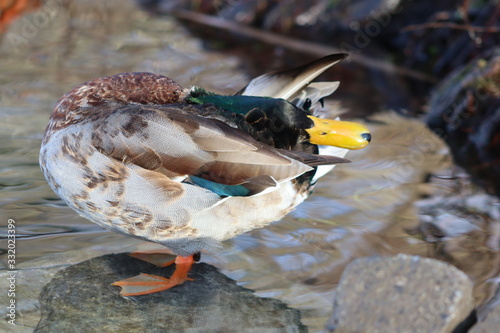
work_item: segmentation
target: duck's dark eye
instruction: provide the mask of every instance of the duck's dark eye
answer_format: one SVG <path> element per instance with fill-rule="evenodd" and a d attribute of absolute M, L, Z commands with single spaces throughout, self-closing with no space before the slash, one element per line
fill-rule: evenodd
<path fill-rule="evenodd" d="M 303 105 L 303 109 L 307 111 L 308 111 L 312 104 L 312 101 L 308 98 L 307 98 L 304 103 Z"/>

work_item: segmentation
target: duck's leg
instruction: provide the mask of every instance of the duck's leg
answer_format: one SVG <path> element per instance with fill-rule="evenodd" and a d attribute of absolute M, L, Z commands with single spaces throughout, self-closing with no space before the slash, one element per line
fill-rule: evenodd
<path fill-rule="evenodd" d="M 165 267 L 170 266 L 170 265 L 175 263 L 175 259 L 166 261 L 165 258 L 168 257 L 169 259 L 172 257 L 172 253 L 159 253 L 157 251 L 153 252 L 133 252 L 128 255 L 130 256 L 140 260 L 153 264 L 159 267 Z"/>
<path fill-rule="evenodd" d="M 120 294 L 123 296 L 133 296 L 144 295 L 158 292 L 169 289 L 186 281 L 193 281 L 193 279 L 187 277 L 189 271 L 192 265 L 195 261 L 197 254 L 186 257 L 177 256 L 175 260 L 176 268 L 170 279 L 164 277 L 140 273 L 140 275 L 112 283 L 112 285 L 122 287 Z"/>

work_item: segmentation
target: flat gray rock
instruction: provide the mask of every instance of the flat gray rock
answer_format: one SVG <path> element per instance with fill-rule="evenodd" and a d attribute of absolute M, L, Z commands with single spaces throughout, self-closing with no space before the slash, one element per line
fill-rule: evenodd
<path fill-rule="evenodd" d="M 417 256 L 399 255 L 394 257 L 382 257 L 360 258 L 349 264 L 342 276 L 336 291 L 333 313 L 327 324 L 327 329 L 334 333 L 343 332 L 450 332 L 471 313 L 474 306 L 472 295 L 472 283 L 465 274 L 453 266 L 436 260 L 422 258 Z"/>
<path fill-rule="evenodd" d="M 98 257 L 67 268 L 59 272 L 43 289 L 39 298 L 42 316 L 35 330 L 39 333 L 46 332 L 260 332 L 305 332 L 306 328 L 301 324 L 299 311 L 288 307 L 279 300 L 256 297 L 251 290 L 237 286 L 235 282 L 219 272 L 212 266 L 202 263 L 194 265 L 189 276 L 195 279 L 166 291 L 149 295 L 130 297 L 119 296 L 119 287 L 111 286 L 112 282 L 142 273 L 170 276 L 174 267 L 160 268 L 123 254 Z"/>

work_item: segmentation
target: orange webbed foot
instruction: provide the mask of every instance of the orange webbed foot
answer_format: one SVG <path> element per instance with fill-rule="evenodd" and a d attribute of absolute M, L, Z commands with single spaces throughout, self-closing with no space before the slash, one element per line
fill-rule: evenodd
<path fill-rule="evenodd" d="M 111 285 L 123 287 L 119 295 L 126 296 L 134 296 L 151 294 L 169 289 L 177 285 L 183 284 L 186 281 L 193 281 L 193 279 L 187 277 L 189 271 L 194 261 L 193 255 L 185 257 L 181 256 L 177 256 L 175 260 L 176 268 L 170 279 L 164 277 L 146 274 L 142 273 L 136 276 L 112 283 Z"/>

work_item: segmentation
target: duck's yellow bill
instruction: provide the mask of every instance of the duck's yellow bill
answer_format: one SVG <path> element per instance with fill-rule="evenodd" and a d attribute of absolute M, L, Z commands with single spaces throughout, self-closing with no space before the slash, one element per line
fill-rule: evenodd
<path fill-rule="evenodd" d="M 320 145 L 327 145 L 354 150 L 363 148 L 368 145 L 371 139 L 371 135 L 367 127 L 361 124 L 353 122 L 342 121 L 318 118 L 313 116 L 307 116 L 314 121 L 314 126 L 311 128 L 306 130 L 310 137 L 309 143 Z"/>

